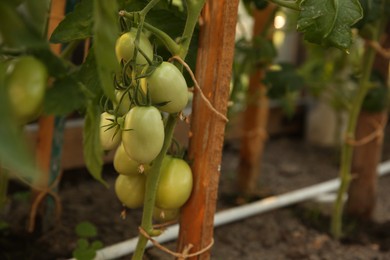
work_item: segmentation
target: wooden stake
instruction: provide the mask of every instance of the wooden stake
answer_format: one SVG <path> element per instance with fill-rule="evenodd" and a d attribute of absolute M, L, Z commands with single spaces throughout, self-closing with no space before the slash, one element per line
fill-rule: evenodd
<path fill-rule="evenodd" d="M 42 116 L 39 120 L 39 129 L 38 133 L 36 151 L 37 161 L 39 166 L 43 173 L 37 181 L 34 186 L 43 188 L 43 190 L 48 188 L 54 176 L 50 176 L 51 173 L 53 144 L 55 135 L 55 130 L 56 120 L 54 116 Z M 48 23 L 48 28 L 47 37 L 49 38 L 54 30 L 58 25 L 63 18 L 65 12 L 66 0 L 53 0 L 51 4 L 50 15 Z M 60 54 L 61 50 L 61 44 L 51 44 L 50 47 L 54 53 Z M 38 196 L 41 191 L 34 191 L 35 194 L 34 199 Z"/>
<path fill-rule="evenodd" d="M 192 196 L 182 210 L 182 215 L 180 223 L 181 228 L 179 234 L 178 251 L 182 252 L 189 244 L 193 245 L 190 252 L 197 252 L 211 244 L 213 233 L 213 226 L 221 164 L 222 150 L 226 122 L 204 104 L 197 91 L 194 92 L 193 113 L 191 123 L 189 153 L 194 179 L 194 187 Z M 204 94 L 208 98 L 215 109 L 226 116 L 234 48 L 234 42 L 238 5 L 238 0 L 222 0 L 216 1 L 208 0 L 203 10 L 196 70 L 196 76 Z M 198 256 L 189 259 L 209 259 L 211 252 L 207 251 Z"/>
<path fill-rule="evenodd" d="M 255 191 L 260 173 L 261 159 L 263 153 L 265 142 L 267 138 L 267 126 L 269 110 L 269 101 L 267 95 L 267 88 L 262 82 L 265 76 L 265 66 L 261 67 L 255 68 L 250 78 L 248 91 L 247 95 L 248 99 L 247 106 L 243 116 L 243 135 L 241 140 L 240 153 L 240 161 L 238 171 L 238 190 L 241 195 L 246 196 L 251 196 Z M 253 36 L 258 35 L 267 30 L 266 26 L 270 18 L 273 17 L 276 6 L 271 4 L 264 10 L 254 10 L 254 25 Z"/>
<path fill-rule="evenodd" d="M 380 161 L 381 157 L 383 142 L 383 138 L 379 137 L 363 145 L 357 146 L 354 149 L 353 159 L 351 168 L 353 177 L 348 190 L 348 200 L 346 204 L 346 213 L 351 216 L 359 220 L 366 221 L 372 219 L 376 203 L 377 193 L 377 166 Z M 354 139 L 359 140 L 372 134 L 379 126 L 382 133 L 386 125 L 388 116 L 387 109 L 376 113 L 361 112 L 359 116 Z M 389 62 L 387 58 L 382 56 L 381 53 L 377 53 L 374 65 L 374 70 L 378 71 L 387 83 L 389 78 Z M 385 48 L 390 48 L 390 23 L 388 23 L 386 33 L 381 46 Z"/>

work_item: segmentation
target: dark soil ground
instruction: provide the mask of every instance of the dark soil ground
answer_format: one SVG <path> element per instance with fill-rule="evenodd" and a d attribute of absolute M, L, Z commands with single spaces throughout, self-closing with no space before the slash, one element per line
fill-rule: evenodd
<path fill-rule="evenodd" d="M 311 201 L 276 210 L 219 227 L 215 229 L 215 244 L 212 250 L 212 259 L 245 259 L 250 260 L 261 259 L 270 260 L 297 259 L 362 260 L 375 259 L 379 260 L 390 259 L 390 177 L 385 177 L 379 179 L 378 200 L 374 222 L 362 225 L 350 224 L 346 225 L 349 232 L 347 238 L 341 241 L 334 240 L 328 233 L 330 211 L 331 205 L 315 201 Z M 65 172 L 59 191 L 63 206 L 61 225 L 42 234 L 26 234 L 25 229 L 29 207 L 28 192 L 14 182 L 11 186 L 11 200 L 7 212 L 3 214 L 3 218 L 10 226 L 0 232 L 0 259 L 65 259 L 70 257 L 76 246 L 77 236 L 73 228 L 82 221 L 91 221 L 98 229 L 98 239 L 107 246 L 136 236 L 141 214 L 139 210 L 128 211 L 125 221 L 120 216 L 122 208 L 115 196 L 112 188 L 108 189 L 91 179 L 84 169 Z M 337 177 L 337 155 L 333 149 L 315 147 L 307 144 L 300 138 L 280 137 L 271 139 L 267 144 L 263 160 L 262 173 L 259 183 L 259 194 L 264 196 L 283 193 L 304 187 Z M 235 206 L 235 187 L 236 169 L 238 162 L 238 145 L 232 142 L 225 145 L 218 205 L 218 210 Z M 173 259 L 168 255 L 155 248 L 147 249 L 146 259 Z M 109 164 L 105 170 L 105 177 L 112 186 L 116 174 Z M 386 139 L 383 160 L 390 159 L 390 140 Z M 166 244 L 167 248 L 175 249 L 175 241 Z M 121 259 L 130 259 L 128 255 Z"/>

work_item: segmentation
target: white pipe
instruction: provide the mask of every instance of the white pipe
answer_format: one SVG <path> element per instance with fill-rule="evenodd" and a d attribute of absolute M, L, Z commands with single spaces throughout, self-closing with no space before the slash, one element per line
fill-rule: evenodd
<path fill-rule="evenodd" d="M 254 202 L 233 208 L 217 212 L 214 219 L 214 225 L 215 227 L 235 221 L 289 205 L 307 200 L 337 190 L 340 182 L 339 179 L 334 179 L 325 182 L 307 187 L 294 191 L 285 193 L 277 196 L 273 196 Z M 138 238 L 134 238 L 103 248 L 97 252 L 96 260 L 105 260 L 118 258 L 132 253 L 135 249 Z M 177 224 L 167 228 L 164 233 L 155 239 L 160 243 L 167 242 L 177 238 L 179 229 Z M 390 172 L 390 161 L 386 161 L 378 166 L 378 175 L 382 176 Z M 153 245 L 149 242 L 146 247 L 150 247 Z"/>

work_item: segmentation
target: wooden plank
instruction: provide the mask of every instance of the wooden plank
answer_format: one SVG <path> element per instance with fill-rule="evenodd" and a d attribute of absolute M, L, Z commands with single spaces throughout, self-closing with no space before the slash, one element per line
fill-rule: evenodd
<path fill-rule="evenodd" d="M 199 93 L 195 92 L 193 104 L 193 115 L 191 119 L 189 158 L 192 163 L 192 167 L 194 178 L 194 188 L 193 193 L 188 202 L 183 208 L 180 226 L 178 249 L 181 253 L 191 243 L 193 246 L 190 252 L 196 252 L 210 245 L 213 235 L 213 226 L 221 164 L 222 150 L 226 122 L 208 107 L 200 97 Z M 201 18 L 200 37 L 197 62 L 196 77 L 204 93 L 216 110 L 226 115 L 234 49 L 234 42 L 237 14 L 238 0 L 222 0 L 218 1 L 208 0 L 205 5 Z M 209 259 L 211 254 L 207 251 L 192 259 Z"/>

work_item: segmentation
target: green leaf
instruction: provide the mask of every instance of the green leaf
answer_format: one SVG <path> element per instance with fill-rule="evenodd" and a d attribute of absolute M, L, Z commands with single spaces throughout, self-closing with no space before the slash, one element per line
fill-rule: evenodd
<path fill-rule="evenodd" d="M 103 243 L 100 241 L 95 241 L 91 244 L 91 248 L 94 250 L 98 250 L 102 248 L 103 248 Z"/>
<path fill-rule="evenodd" d="M 179 13 L 178 12 L 166 9 L 152 9 L 148 14 L 145 21 L 165 32 L 173 38 L 179 37 L 182 33 L 184 28 L 185 22 L 185 17 L 183 16 Z"/>
<path fill-rule="evenodd" d="M 84 94 L 88 99 L 86 105 L 86 114 L 83 135 L 84 139 L 83 140 L 84 156 L 87 168 L 93 177 L 106 186 L 108 186 L 106 182 L 102 178 L 103 154 L 103 150 L 100 143 L 100 118 L 101 110 L 100 112 L 99 102 L 102 92 L 101 83 L 98 76 L 95 57 L 93 49 L 91 49 L 77 76 L 78 80 L 83 85 L 82 90 Z"/>
<path fill-rule="evenodd" d="M 97 68 L 96 61 L 94 53 L 93 48 L 91 48 L 87 57 L 85 61 L 81 66 L 81 68 L 77 76 L 77 79 L 84 84 L 86 93 L 85 94 L 90 97 L 95 98 L 99 97 L 103 94 L 100 80 L 99 80 Z"/>
<path fill-rule="evenodd" d="M 300 5 L 301 11 L 298 19 L 297 30 L 304 33 L 304 39 L 310 42 L 326 46 L 331 46 L 346 50 L 350 47 L 352 41 L 351 26 L 361 19 L 363 16 L 363 10 L 358 0 L 303 0 Z"/>
<path fill-rule="evenodd" d="M 302 88 L 304 83 L 303 79 L 296 71 L 294 66 L 290 64 L 286 63 L 282 63 L 276 67 L 267 72 L 264 82 L 268 87 L 268 91 L 267 93 L 269 97 L 275 99 L 279 99 L 284 97 L 292 92 L 296 92 Z"/>
<path fill-rule="evenodd" d="M 95 250 L 89 248 L 85 249 L 80 249 L 78 248 L 73 251 L 73 257 L 77 259 L 78 260 L 93 260 L 95 258 L 96 252 Z"/>
<path fill-rule="evenodd" d="M 92 36 L 92 32 L 93 18 L 92 16 L 93 0 L 83 0 L 78 4 L 76 5 L 73 11 L 66 15 L 66 16 L 56 28 L 51 36 L 50 41 L 54 43 L 63 43 L 75 40 L 84 39 Z"/>
<path fill-rule="evenodd" d="M 76 227 L 76 233 L 79 237 L 88 238 L 94 237 L 97 236 L 97 230 L 95 225 L 88 221 L 82 221 L 84 222 L 80 222 Z"/>
<path fill-rule="evenodd" d="M 89 247 L 89 243 L 87 239 L 83 238 L 81 238 L 77 240 L 77 248 L 80 249 L 87 249 Z"/>
<path fill-rule="evenodd" d="M 0 42 L 6 46 L 12 48 L 20 48 L 35 47 L 40 46 L 46 42 L 41 37 L 38 32 L 28 27 L 16 9 L 4 2 L 0 2 Z"/>
<path fill-rule="evenodd" d="M 115 100 L 114 88 L 113 83 L 113 78 L 116 72 L 120 70 L 119 64 L 115 55 L 115 44 L 119 34 L 118 25 L 118 13 L 117 15 L 118 8 L 116 1 L 96 0 L 94 2 L 93 14 L 94 24 L 93 28 L 94 36 L 94 52 L 96 60 L 97 69 L 103 90 L 106 96 L 112 100 Z"/>
<path fill-rule="evenodd" d="M 387 109 L 389 104 L 389 92 L 388 88 L 386 84 L 386 80 L 381 75 L 379 72 L 374 70 L 371 76 L 370 82 L 371 86 L 366 95 L 363 102 L 362 106 L 362 110 L 369 112 L 379 112 L 383 111 Z"/>
<path fill-rule="evenodd" d="M 39 32 L 42 37 L 46 36 L 46 30 L 50 7 L 51 1 L 49 0 L 42 0 L 38 1 L 34 0 L 27 0 L 21 5 L 25 8 L 26 12 L 24 12 L 24 18 L 26 22 L 27 23 L 31 25 L 38 32 Z"/>
<path fill-rule="evenodd" d="M 237 56 L 242 59 L 244 59 L 250 62 L 251 69 L 253 69 L 253 66 L 266 65 L 270 64 L 276 56 L 277 52 L 274 45 L 272 41 L 259 35 L 254 37 L 252 43 L 244 39 L 239 40 L 236 44 Z"/>
<path fill-rule="evenodd" d="M 12 173 L 15 173 L 17 177 L 22 178 L 31 183 L 40 175 L 40 171 L 36 167 L 34 159 L 27 146 L 27 141 L 26 143 L 22 131 L 22 127 L 18 126 L 13 117 L 9 103 L 7 98 L 8 94 L 4 85 L 5 69 L 4 63 L 0 63 L 0 116 L 1 120 L 0 133 L 0 161 L 2 166 L 10 169 Z"/>
<path fill-rule="evenodd" d="M 365 39 L 370 40 L 374 40 L 376 32 L 377 26 L 376 22 L 384 17 L 388 17 L 390 14 L 390 2 L 387 0 L 359 0 L 364 12 L 364 17 L 360 21 L 356 23 L 354 27 L 359 28 L 359 35 Z"/>
<path fill-rule="evenodd" d="M 53 53 L 50 49 L 48 44 L 43 45 L 45 46 L 41 46 L 38 48 L 33 48 L 29 49 L 29 53 L 33 55 L 37 58 L 41 60 L 46 66 L 50 75 L 57 78 L 62 77 L 64 77 L 68 72 L 68 67 L 62 59 Z"/>
<path fill-rule="evenodd" d="M 46 114 L 61 115 L 66 115 L 76 110 L 80 109 L 84 106 L 85 102 L 85 97 L 81 89 L 81 83 L 77 82 L 73 77 L 70 76 L 65 78 L 59 79 L 56 80 L 51 88 L 48 89 L 45 95 L 44 106 L 44 110 Z"/>
<path fill-rule="evenodd" d="M 100 116 L 101 112 L 98 103 L 95 98 L 95 100 L 88 100 L 83 134 L 83 141 L 84 155 L 86 166 L 89 171 L 94 178 L 99 181 L 107 187 L 109 185 L 104 181 L 102 177 L 103 155 L 103 150 L 100 143 Z"/>
<path fill-rule="evenodd" d="M 381 17 L 382 12 L 381 8 L 382 4 L 382 0 L 359 0 L 360 3 L 362 7 L 364 15 L 362 19 L 358 21 L 355 25 L 355 27 L 361 29 L 365 24 L 374 22 L 375 21 Z"/>

